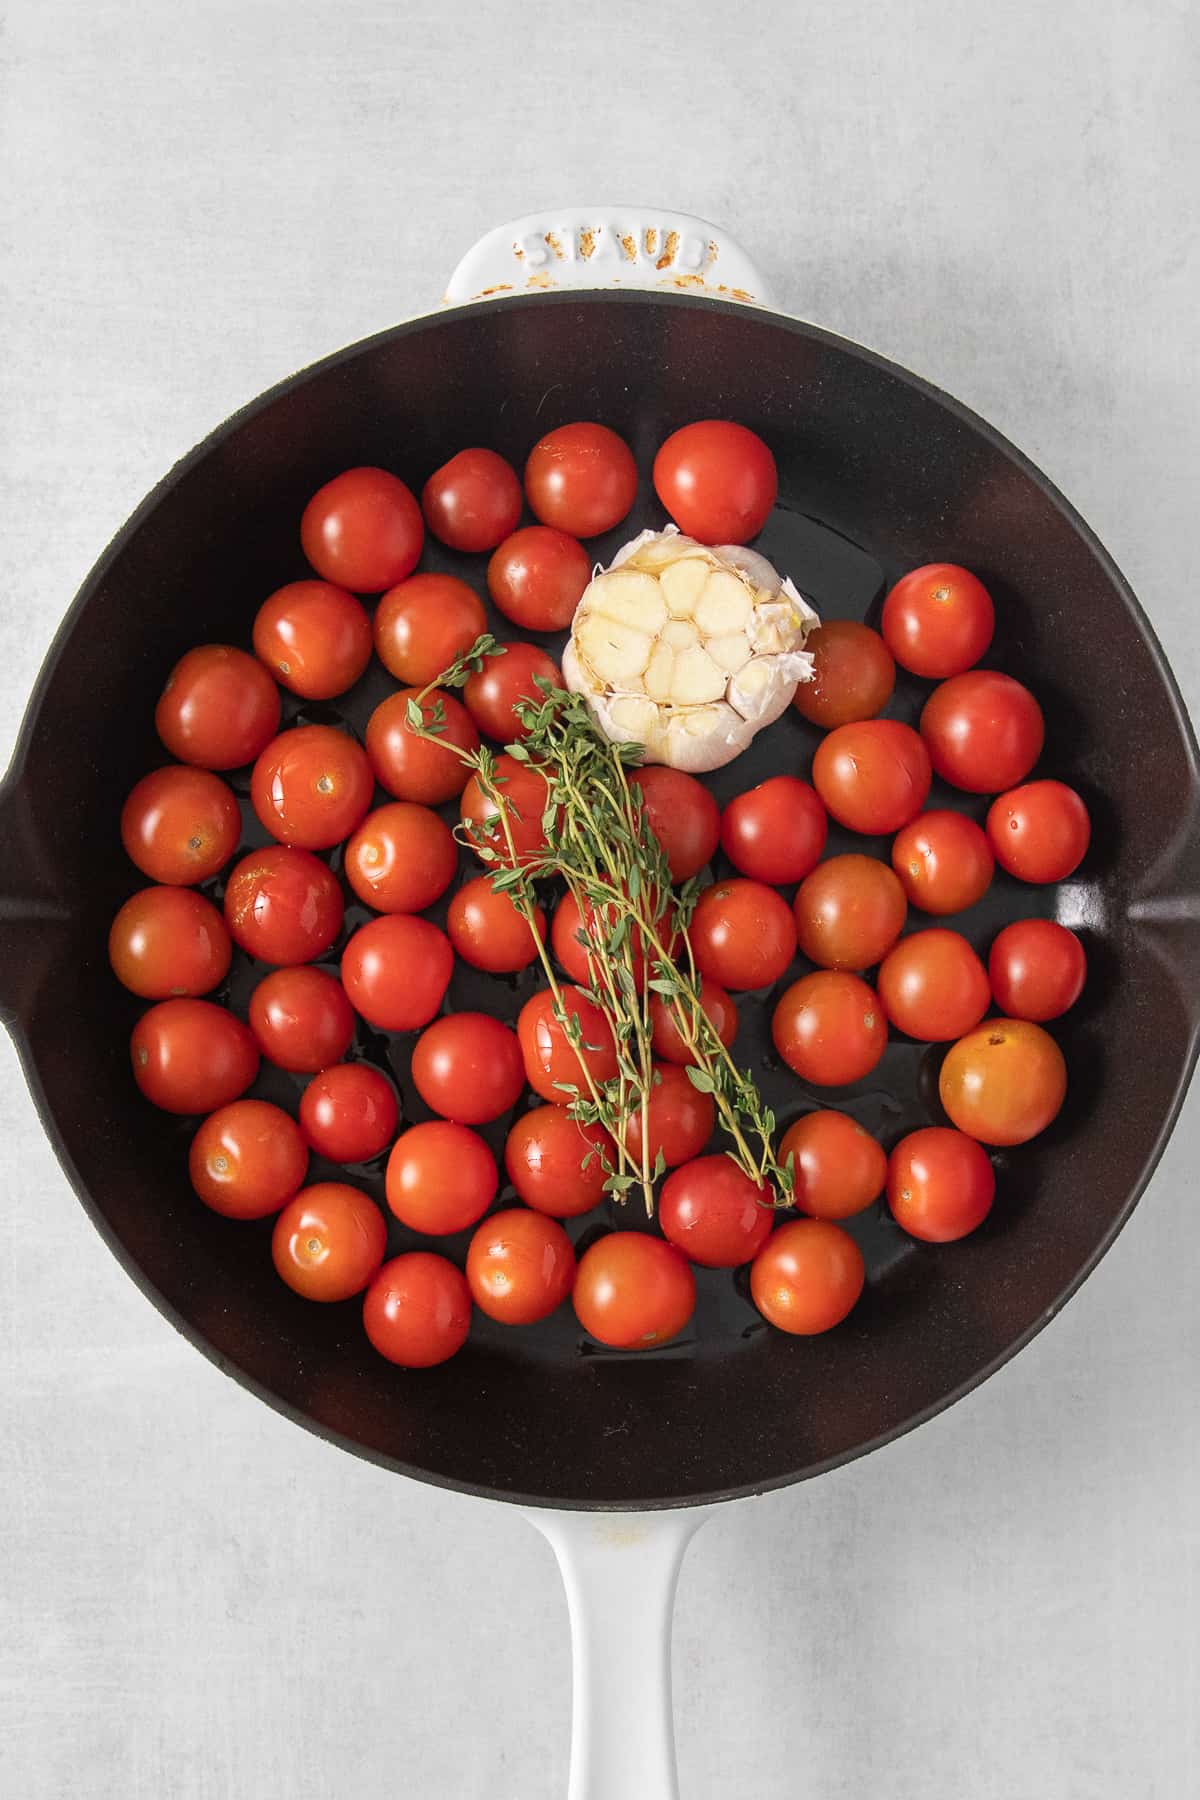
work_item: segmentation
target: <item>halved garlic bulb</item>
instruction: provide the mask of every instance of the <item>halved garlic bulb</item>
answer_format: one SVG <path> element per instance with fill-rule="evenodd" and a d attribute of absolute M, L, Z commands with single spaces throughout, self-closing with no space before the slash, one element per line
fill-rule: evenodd
<path fill-rule="evenodd" d="M 791 583 L 756 551 L 737 546 L 707 547 L 671 526 L 660 532 L 646 531 L 620 549 L 609 568 L 597 571 L 578 604 L 562 663 L 565 685 L 585 697 L 598 724 L 611 741 L 643 743 L 647 759 L 694 773 L 727 764 L 788 707 L 798 683 L 812 677 L 812 657 L 802 646 L 819 617 Z"/>

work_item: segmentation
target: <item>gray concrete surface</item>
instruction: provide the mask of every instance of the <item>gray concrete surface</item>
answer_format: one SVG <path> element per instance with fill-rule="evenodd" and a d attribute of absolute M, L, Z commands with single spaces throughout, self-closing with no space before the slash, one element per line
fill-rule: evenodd
<path fill-rule="evenodd" d="M 461 249 L 491 224 L 541 202 L 612 196 L 683 206 L 724 222 L 762 255 L 789 306 L 879 347 L 978 407 L 1046 467 L 1092 521 L 1146 602 L 1193 708 L 1200 699 L 1200 622 L 1192 558 L 1200 465 L 1196 13 L 1183 1 L 716 5 L 420 4 L 7 0 L 2 26 L 0 765 L 59 615 L 113 529 L 172 461 L 237 404 L 296 366 L 431 302 Z M 569 1689 L 565 1607 L 549 1550 L 516 1514 L 402 1483 L 310 1439 L 224 1380 L 157 1316 L 103 1251 L 56 1168 L 8 1045 L 0 1049 L 0 1542 L 0 1790 L 15 1800 L 384 1800 L 551 1800 L 565 1789 Z M 818 1484 L 722 1514 L 697 1540 L 683 1572 L 675 1660 L 685 1800 L 1185 1800 L 1200 1790 L 1200 1659 L 1197 1154 L 1200 1096 L 1193 1096 L 1149 1194 L 1116 1249 L 1051 1330 L 973 1398 L 903 1442 Z"/>

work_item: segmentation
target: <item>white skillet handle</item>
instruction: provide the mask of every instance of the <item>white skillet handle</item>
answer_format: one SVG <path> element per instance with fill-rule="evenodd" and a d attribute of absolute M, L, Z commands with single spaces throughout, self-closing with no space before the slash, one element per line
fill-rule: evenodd
<path fill-rule="evenodd" d="M 626 287 L 694 290 L 717 298 L 774 304 L 769 282 L 754 261 L 725 230 L 693 215 L 646 206 L 567 207 L 526 215 L 490 231 L 463 256 L 446 286 L 445 301 L 452 304 L 541 289 Z"/>
<path fill-rule="evenodd" d="M 671 1692 L 671 1627 L 678 1573 L 688 1543 L 713 1509 L 692 1508 L 666 1512 L 614 1515 L 529 1510 L 526 1515 L 552 1544 L 565 1584 L 570 1615 L 573 1661 L 573 1717 L 568 1800 L 678 1800 Z"/>

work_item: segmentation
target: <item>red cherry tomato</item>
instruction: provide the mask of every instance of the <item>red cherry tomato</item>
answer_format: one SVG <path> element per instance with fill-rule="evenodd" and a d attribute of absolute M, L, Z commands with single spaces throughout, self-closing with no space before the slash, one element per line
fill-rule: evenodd
<path fill-rule="evenodd" d="M 238 1098 L 252 1084 L 258 1071 L 259 1053 L 249 1028 L 222 1007 L 197 998 L 170 998 L 151 1007 L 134 1026 L 130 1046 L 134 1079 L 145 1098 L 162 1110 L 178 1114 L 210 1113 Z"/>
<path fill-rule="evenodd" d="M 760 882 L 736 878 L 708 887 L 700 896 L 688 931 L 699 972 L 731 990 L 746 990 L 767 987 L 783 976 L 796 951 L 796 929 L 792 911 L 780 895 Z"/>
<path fill-rule="evenodd" d="M 359 680 L 371 659 L 372 625 L 359 601 L 343 588 L 321 581 L 306 580 L 291 583 L 275 591 L 261 606 L 252 627 L 255 654 L 286 689 L 309 700 L 326 700 L 343 694 Z"/>
<path fill-rule="evenodd" d="M 374 1159 L 393 1139 L 398 1119 L 398 1103 L 392 1086 L 379 1071 L 364 1063 L 340 1063 L 322 1070 L 305 1089 L 299 1108 L 300 1126 L 309 1145 L 320 1155 L 335 1163 L 357 1163 Z"/>
<path fill-rule="evenodd" d="M 453 951 L 447 936 L 429 921 L 406 914 L 391 914 L 371 920 L 351 934 L 342 955 L 341 979 L 354 1009 L 375 1028 L 382 1031 L 412 1031 L 428 1024 L 440 1007 L 453 970 Z"/>
<path fill-rule="evenodd" d="M 389 672 L 407 687 L 420 688 L 435 681 L 487 632 L 487 617 L 482 601 L 472 588 L 454 576 L 438 573 L 415 574 L 382 595 L 374 615 L 373 637 L 376 654 Z"/>
<path fill-rule="evenodd" d="M 650 998 L 650 1016 L 652 1028 L 652 1048 L 658 1057 L 681 1066 L 695 1062 L 695 1057 L 680 1031 L 675 1009 L 662 995 L 652 994 Z M 736 1038 L 739 1020 L 736 1004 L 724 989 L 706 977 L 701 977 L 699 999 L 701 1008 L 722 1043 L 728 1048 Z"/>
<path fill-rule="evenodd" d="M 1026 1142 L 1048 1126 L 1059 1113 L 1067 1090 L 1066 1064 L 1058 1045 L 1038 1024 L 996 1017 L 986 1021 L 957 1042 L 946 1056 L 938 1082 L 941 1101 L 953 1124 L 969 1136 L 991 1145 L 1006 1146 Z"/>
<path fill-rule="evenodd" d="M 1029 919 L 1014 922 L 1002 930 L 992 944 L 987 968 L 996 1005 L 1009 1017 L 1041 1022 L 1059 1017 L 1077 1002 L 1086 978 L 1086 956 L 1080 940 L 1073 932 L 1051 920 Z"/>
<path fill-rule="evenodd" d="M 377 593 L 403 580 L 416 565 L 423 547 L 424 529 L 420 508 L 408 487 L 394 475 L 376 467 L 358 467 L 343 472 L 318 490 L 303 511 L 300 533 L 303 552 L 320 577 L 356 592 Z"/>
<path fill-rule="evenodd" d="M 1023 780 L 1040 756 L 1044 739 L 1044 721 L 1040 706 L 1028 689 L 1008 676 L 994 670 L 973 670 L 942 683 L 927 700 L 920 719 L 920 730 L 936 774 L 954 786 L 972 793 L 997 793 Z"/>
<path fill-rule="evenodd" d="M 653 1171 L 660 1155 L 666 1168 L 673 1169 L 698 1157 L 712 1137 L 715 1126 L 715 1106 L 711 1094 L 699 1091 L 693 1084 L 684 1068 L 670 1063 L 654 1064 L 655 1081 L 650 1090 L 647 1106 L 647 1145 L 645 1166 Z M 625 1140 L 628 1153 L 637 1168 L 643 1167 L 643 1113 L 639 1105 L 627 1122 Z"/>
<path fill-rule="evenodd" d="M 721 814 L 715 799 L 693 776 L 663 765 L 649 765 L 630 774 L 630 787 L 640 792 L 644 817 L 665 854 L 673 882 L 684 882 L 698 873 L 710 862 L 720 842 Z"/>
<path fill-rule="evenodd" d="M 551 923 L 550 940 L 556 958 L 573 982 L 586 987 L 593 981 L 594 950 L 602 945 L 618 922 L 616 908 L 609 903 L 599 910 L 589 903 L 584 916 L 575 897 L 568 891 L 556 907 Z M 643 989 L 645 980 L 645 961 L 641 934 L 635 927 L 628 937 L 629 962 L 625 964 L 625 948 L 617 953 L 617 959 L 627 968 L 638 993 Z M 581 934 L 587 938 L 587 944 L 580 941 Z"/>
<path fill-rule="evenodd" d="M 775 1220 L 770 1188 L 757 1186 L 726 1154 L 699 1157 L 676 1169 L 665 1181 L 658 1204 L 658 1220 L 666 1238 L 695 1263 L 712 1268 L 735 1268 L 752 1260 L 770 1234 Z"/>
<path fill-rule="evenodd" d="M 251 802 L 262 825 L 278 840 L 295 847 L 312 850 L 328 848 L 341 842 L 358 826 L 368 810 L 374 791 L 374 776 L 364 750 L 347 732 L 328 726 L 316 725 L 287 729 L 266 746 L 255 763 L 251 779 Z"/>
<path fill-rule="evenodd" d="M 514 973 L 530 965 L 538 956 L 537 944 L 529 924 L 508 893 L 495 891 L 489 876 L 483 875 L 468 881 L 454 896 L 449 907 L 446 928 L 457 955 L 472 966 L 492 973 Z M 545 912 L 538 906 L 535 916 L 537 935 L 544 942 L 546 934 Z"/>
<path fill-rule="evenodd" d="M 928 1243 L 954 1242 L 976 1229 L 988 1215 L 994 1198 L 995 1175 L 987 1153 L 978 1142 L 958 1131 L 932 1126 L 911 1133 L 896 1146 L 888 1160 L 887 1189 L 889 1207 L 898 1224 L 911 1236 Z"/>
<path fill-rule="evenodd" d="M 537 685 L 538 678 L 557 688 L 562 688 L 562 674 L 557 664 L 542 650 L 531 644 L 509 643 L 501 654 L 492 654 L 484 659 L 482 669 L 468 678 L 464 688 L 464 700 L 468 711 L 482 733 L 504 743 L 520 740 L 527 735 L 527 727 L 522 723 L 515 710 L 518 703 L 540 705 L 547 696 Z"/>
<path fill-rule="evenodd" d="M 569 625 L 579 601 L 592 576 L 592 560 L 577 539 L 560 530 L 540 525 L 521 528 L 505 539 L 493 553 L 487 569 L 487 588 L 498 610 L 521 629 L 548 632 L 564 631 Z"/>
<path fill-rule="evenodd" d="M 374 1348 L 389 1361 L 406 1368 L 425 1368 L 445 1362 L 461 1348 L 469 1333 L 472 1308 L 466 1278 L 448 1259 L 428 1252 L 412 1252 L 395 1257 L 383 1265 L 368 1289 L 363 1308 L 364 1329 Z"/>
<path fill-rule="evenodd" d="M 351 837 L 345 851 L 344 868 L 347 880 L 359 898 L 379 912 L 418 912 L 433 904 L 448 888 L 458 868 L 458 851 L 452 834 L 442 819 L 428 807 L 406 802 L 392 802 L 369 813 Z"/>
<path fill-rule="evenodd" d="M 1060 881 L 1072 874 L 1081 862 L 1090 844 L 1091 828 L 1087 807 L 1076 791 L 1057 780 L 1039 780 L 1013 789 L 996 798 L 987 815 L 987 832 L 997 860 L 1007 872 L 1029 883 L 1044 884 Z"/>
<path fill-rule="evenodd" d="M 797 711 L 811 723 L 825 730 L 875 717 L 887 705 L 895 686 L 895 663 L 880 634 L 864 624 L 849 620 L 828 620 L 810 633 L 804 645 L 814 658 L 813 678 L 798 685 L 793 702 Z"/>
<path fill-rule="evenodd" d="M 462 704 L 448 694 L 429 695 L 420 705 L 426 726 L 435 724 L 435 709 L 440 705 L 443 717 L 437 742 L 415 735 L 408 723 L 407 707 L 420 696 L 417 689 L 402 689 L 382 701 L 369 718 L 365 735 L 366 751 L 377 781 L 395 798 L 434 807 L 461 795 L 470 771 L 455 749 L 471 754 L 479 749 L 479 734 Z"/>
<path fill-rule="evenodd" d="M 607 1133 L 599 1124 L 586 1125 L 574 1119 L 564 1106 L 542 1105 L 516 1119 L 505 1144 L 505 1167 L 520 1200 L 537 1211 L 558 1218 L 578 1216 L 591 1210 L 603 1199 L 608 1164 L 613 1160 L 613 1144 Z"/>
<path fill-rule="evenodd" d="M 745 544 L 761 530 L 775 504 L 778 484 L 776 465 L 770 449 L 755 432 L 728 420 L 704 420 L 684 426 L 666 439 L 655 457 L 652 482 L 661 503 L 684 533 L 706 544 Z"/>
<path fill-rule="evenodd" d="M 836 728 L 820 744 L 813 760 L 812 779 L 818 793 L 832 816 L 849 829 L 871 836 L 899 831 L 923 809 L 932 778 L 929 755 L 922 740 L 912 728 L 896 721 L 875 719 Z"/>
<path fill-rule="evenodd" d="M 883 637 L 894 658 L 905 668 L 922 677 L 940 680 L 970 670 L 988 649 L 994 630 L 994 607 L 988 591 L 970 571 L 951 563 L 933 563 L 913 570 L 899 580 L 886 597 L 881 620 Z"/>
<path fill-rule="evenodd" d="M 277 1271 L 285 1283 L 304 1298 L 323 1303 L 339 1302 L 361 1292 L 372 1280 L 381 1266 L 386 1246 L 386 1226 L 381 1213 L 369 1196 L 348 1184 L 325 1181 L 301 1190 L 280 1212 L 272 1235 L 272 1252 Z"/>
<path fill-rule="evenodd" d="M 481 1311 L 501 1323 L 516 1325 L 535 1323 L 549 1316 L 570 1294 L 575 1275 L 575 1254 L 567 1234 L 555 1220 L 535 1211 L 518 1208 L 492 1214 L 476 1230 L 467 1253 L 466 1274 L 472 1298 Z"/>
<path fill-rule="evenodd" d="M 136 784 L 125 802 L 121 816 L 121 837 L 126 852 L 135 865 L 155 882 L 167 885 L 194 885 L 213 877 L 235 852 L 242 828 L 237 801 L 227 784 L 210 771 L 170 765 L 148 775 Z"/>
<path fill-rule="evenodd" d="M 414 1125 L 402 1133 L 393 1146 L 387 1166 L 386 1195 L 389 1208 L 410 1229 L 432 1235 L 444 1235 L 468 1229 L 480 1219 L 495 1197 L 499 1177 L 494 1156 L 482 1137 L 462 1124 L 442 1119 Z"/>
<path fill-rule="evenodd" d="M 793 1335 L 816 1335 L 832 1328 L 848 1315 L 860 1297 L 866 1276 L 862 1252 L 848 1233 L 836 1224 L 818 1218 L 786 1222 L 774 1232 L 757 1255 L 751 1269 L 751 1295 L 758 1310 L 774 1326 Z"/>
<path fill-rule="evenodd" d="M 636 498 L 638 481 L 635 459 L 624 440 L 609 428 L 592 422 L 577 422 L 554 429 L 537 441 L 525 465 L 524 486 L 532 510 L 541 523 L 583 539 L 609 530 L 628 514 Z"/>
<path fill-rule="evenodd" d="M 248 954 L 268 963 L 287 965 L 314 960 L 330 947 L 341 930 L 344 910 L 341 890 L 331 870 L 310 852 L 274 845 L 250 852 L 234 868 L 227 883 L 224 898 L 225 921 L 235 942 Z"/>
<path fill-rule="evenodd" d="M 252 762 L 278 730 L 281 706 L 278 688 L 260 662 L 242 650 L 227 645 L 211 644 L 188 651 L 172 669 L 155 710 L 155 727 L 166 749 L 181 762 L 212 770 L 235 769 Z"/>
<path fill-rule="evenodd" d="M 695 1281 L 686 1257 L 673 1245 L 641 1232 L 625 1231 L 606 1235 L 588 1249 L 578 1263 L 573 1296 L 576 1314 L 584 1330 L 604 1344 L 623 1349 L 641 1349 L 668 1342 L 678 1335 L 691 1318 L 695 1304 Z"/>
<path fill-rule="evenodd" d="M 508 461 L 488 448 L 469 448 L 456 454 L 427 480 L 420 499 L 426 524 L 432 534 L 451 549 L 472 554 L 491 550 L 513 531 L 519 519 L 523 501 L 520 481 Z"/>
<path fill-rule="evenodd" d="M 905 922 L 907 907 L 901 884 L 894 873 L 879 860 L 858 854 L 845 854 L 822 863 L 802 882 L 793 902 L 800 951 L 814 964 L 833 969 L 861 970 L 880 962 L 895 942 Z"/>
<path fill-rule="evenodd" d="M 521 1051 L 516 1034 L 500 1021 L 481 1013 L 466 1012 L 447 1015 L 429 1026 L 418 1041 L 412 1056 L 412 1078 L 420 1096 L 430 1109 L 459 1124 L 478 1125 L 498 1118 L 516 1105 L 525 1081 Z"/>
<path fill-rule="evenodd" d="M 537 768 L 520 762 L 505 753 L 496 758 L 495 775 L 499 782 L 503 811 L 482 788 L 477 776 L 472 776 L 463 790 L 460 809 L 463 822 L 470 830 L 473 843 L 490 849 L 501 863 L 522 865 L 540 860 L 547 850 L 547 836 L 542 822 L 551 796 L 545 775 Z"/>
<path fill-rule="evenodd" d="M 875 1068 L 887 1045 L 887 1020 L 878 994 L 855 974 L 822 970 L 799 979 L 786 990 L 773 1012 L 772 1037 L 778 1053 L 800 1079 L 816 1086 L 844 1086 L 863 1078 Z"/>
<path fill-rule="evenodd" d="M 729 859 L 743 875 L 775 886 L 802 881 L 818 864 L 826 843 L 827 817 L 823 804 L 809 784 L 796 777 L 779 775 L 735 797 L 726 805 L 721 821 L 721 845 Z"/>
<path fill-rule="evenodd" d="M 948 809 L 922 813 L 894 838 L 890 860 L 910 903 L 931 914 L 941 916 L 963 911 L 979 901 L 991 883 L 996 863 L 985 832 L 973 819 Z"/>
<path fill-rule="evenodd" d="M 109 935 L 108 952 L 113 971 L 125 987 L 142 998 L 157 1000 L 175 996 L 194 996 L 208 993 L 225 978 L 231 959 L 231 942 L 221 915 L 208 900 L 186 888 L 165 886 L 144 889 L 127 900 L 115 916 Z"/>
<path fill-rule="evenodd" d="M 353 1037 L 355 1025 L 354 1011 L 340 983 L 329 973 L 308 965 L 277 969 L 265 977 L 252 993 L 249 1006 L 249 1022 L 262 1055 L 278 1067 L 295 1072 L 313 1073 L 341 1061 Z"/>
<path fill-rule="evenodd" d="M 299 1190 L 307 1171 L 309 1155 L 299 1128 L 289 1115 L 277 1107 L 261 1100 L 236 1100 L 210 1115 L 199 1127 L 189 1150 L 189 1176 L 195 1192 L 210 1209 L 232 1219 L 256 1219 L 275 1213 Z"/>
<path fill-rule="evenodd" d="M 797 1209 L 816 1218 L 839 1220 L 859 1213 L 869 1207 L 884 1189 L 888 1159 L 880 1144 L 862 1126 L 842 1112 L 824 1109 L 805 1114 L 788 1128 L 779 1145 L 779 1161 L 784 1164 L 791 1158 L 795 1183 L 794 1198 Z"/>
<path fill-rule="evenodd" d="M 891 1023 L 909 1036 L 925 1042 L 948 1041 L 962 1036 L 982 1019 L 990 1004 L 991 994 L 986 971 L 968 941 L 958 933 L 944 928 L 933 928 L 904 937 L 883 961 L 877 976 L 877 988 Z"/>
<path fill-rule="evenodd" d="M 568 1028 L 555 1015 L 556 999 L 549 988 L 536 993 L 521 1009 L 517 1029 L 526 1080 L 536 1093 L 553 1104 L 567 1106 L 578 1096 L 590 1094 L 585 1070 L 598 1088 L 617 1074 L 617 1059 L 611 1028 L 605 1014 L 577 988 L 564 987 L 561 992 Z"/>

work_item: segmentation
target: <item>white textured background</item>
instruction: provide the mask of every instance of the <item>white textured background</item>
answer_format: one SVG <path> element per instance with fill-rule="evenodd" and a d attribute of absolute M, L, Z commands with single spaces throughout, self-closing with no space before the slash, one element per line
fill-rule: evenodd
<path fill-rule="evenodd" d="M 1200 453 L 1199 28 L 1188 0 L 924 0 L 728 6 L 719 0 L 417 4 L 8 0 L 0 36 L 0 398 L 0 764 L 58 617 L 114 529 L 172 461 L 238 404 L 288 371 L 431 302 L 460 251 L 483 229 L 540 203 L 615 198 L 688 208 L 722 222 L 762 256 L 787 304 L 918 369 L 990 417 L 1049 471 L 1094 524 L 1149 609 L 1193 708 L 1200 702 L 1200 617 L 1194 556 Z M 100 1247 L 46 1146 L 8 1045 L 0 1049 L 0 1544 L 0 1790 L 15 1800 L 427 1800 L 549 1800 L 564 1793 L 569 1692 L 565 1609 L 549 1550 L 515 1514 L 403 1483 L 309 1438 L 223 1379 L 155 1314 Z M 1200 1307 L 1196 1178 L 1200 1097 L 1194 1097 L 1148 1195 L 1113 1253 L 1053 1327 L 983 1390 L 915 1435 L 819 1483 L 718 1515 L 689 1553 L 680 1594 L 675 1663 L 684 1800 L 1184 1800 L 1200 1791 Z"/>

